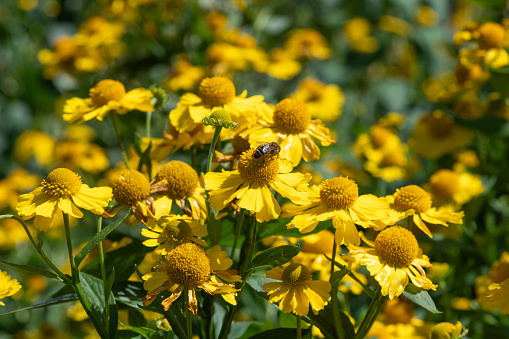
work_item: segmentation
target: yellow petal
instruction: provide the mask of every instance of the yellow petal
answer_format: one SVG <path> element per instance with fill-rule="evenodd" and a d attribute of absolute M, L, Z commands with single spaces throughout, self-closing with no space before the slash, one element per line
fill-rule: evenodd
<path fill-rule="evenodd" d="M 83 213 L 73 204 L 69 198 L 60 198 L 58 201 L 58 206 L 63 212 L 72 216 L 76 218 L 80 218 L 83 217 Z"/>

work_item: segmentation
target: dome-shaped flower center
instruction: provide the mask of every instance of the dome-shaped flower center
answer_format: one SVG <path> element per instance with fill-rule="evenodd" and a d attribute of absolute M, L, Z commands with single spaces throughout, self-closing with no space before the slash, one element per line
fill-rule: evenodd
<path fill-rule="evenodd" d="M 379 148 L 383 146 L 386 142 L 393 134 L 391 131 L 381 126 L 377 125 L 374 125 L 370 127 L 369 133 L 370 139 L 375 148 Z"/>
<path fill-rule="evenodd" d="M 330 245 L 334 243 L 334 234 L 328 230 L 324 230 L 320 232 L 303 238 L 304 241 L 302 247 L 302 252 L 309 253 L 315 253 L 319 254 L 330 253 L 332 252 L 332 246 Z"/>
<path fill-rule="evenodd" d="M 487 22 L 480 26 L 478 31 L 479 33 L 479 40 L 478 38 L 479 47 L 483 49 L 502 48 L 504 45 L 506 36 L 506 32 L 505 28 L 501 25 L 497 23 L 493 22 Z"/>
<path fill-rule="evenodd" d="M 234 99 L 235 95 L 235 87 L 232 81 L 225 77 L 214 77 L 210 78 L 206 78 L 201 81 L 199 89 L 199 95 L 206 107 L 207 106 L 219 106 L 230 103 Z"/>
<path fill-rule="evenodd" d="M 185 220 L 174 219 L 169 222 L 164 228 L 162 234 L 167 240 L 169 242 L 178 245 L 185 243 L 189 243 L 193 237 L 192 229 Z"/>
<path fill-rule="evenodd" d="M 412 209 L 419 213 L 424 212 L 430 209 L 432 205 L 432 200 L 430 194 L 418 186 L 414 185 L 409 185 L 396 190 L 394 194 L 394 204 L 399 208 L 403 210 L 407 210 Z"/>
<path fill-rule="evenodd" d="M 444 138 L 450 135 L 454 127 L 454 122 L 452 118 L 440 112 L 436 112 L 432 115 L 428 116 L 427 115 L 423 122 L 427 125 L 429 133 L 434 137 L 439 139 Z"/>
<path fill-rule="evenodd" d="M 443 169 L 438 171 L 430 177 L 429 184 L 430 182 L 430 190 L 433 195 L 439 200 L 448 200 L 453 198 L 454 194 L 458 192 L 459 188 L 459 176 L 456 172 L 447 169 Z"/>
<path fill-rule="evenodd" d="M 251 148 L 241 155 L 237 164 L 239 173 L 242 179 L 260 184 L 265 184 L 274 180 L 277 178 L 279 171 L 279 165 L 278 154 L 272 156 L 268 154 L 267 155 L 256 159 L 253 157 L 255 152 L 256 148 Z"/>
<path fill-rule="evenodd" d="M 125 96 L 126 92 L 124 85 L 118 81 L 107 79 L 101 81 L 89 90 L 89 95 L 92 101 L 95 106 L 101 106 L 106 105 L 110 100 L 119 101 Z"/>
<path fill-rule="evenodd" d="M 235 154 L 241 154 L 251 148 L 249 141 L 241 136 L 240 137 L 240 132 L 234 136 L 232 140 L 232 144 L 234 151 Z"/>
<path fill-rule="evenodd" d="M 56 41 L 55 46 L 54 44 L 54 49 L 56 53 L 59 57 L 60 61 L 64 62 L 73 59 L 76 55 L 76 53 L 78 49 L 76 42 L 73 38 L 69 37 L 62 37 Z"/>
<path fill-rule="evenodd" d="M 168 190 L 167 194 L 170 198 L 177 199 L 183 199 L 192 196 L 198 184 L 199 180 L 197 172 L 192 167 L 185 163 L 180 161 L 170 161 L 161 168 L 157 174 L 155 179 L 156 181 L 166 180 Z"/>
<path fill-rule="evenodd" d="M 57 168 L 48 174 L 45 180 L 42 181 L 43 192 L 49 196 L 60 197 L 68 197 L 74 195 L 80 191 L 82 184 L 81 177 L 77 174 L 66 168 Z"/>
<path fill-rule="evenodd" d="M 403 297 L 400 297 L 392 300 L 388 300 L 384 307 L 383 312 L 385 317 L 385 321 L 389 324 L 409 324 L 414 316 L 415 310 L 413 304 L 413 302 L 408 299 Z"/>
<path fill-rule="evenodd" d="M 396 267 L 409 267 L 417 255 L 419 248 L 418 243 L 414 235 L 406 229 L 399 226 L 394 226 L 385 229 L 378 234 L 375 240 L 374 248 L 382 263 L 387 263 Z"/>
<path fill-rule="evenodd" d="M 311 115 L 305 103 L 295 98 L 288 98 L 279 102 L 274 109 L 273 118 L 275 126 L 284 132 L 290 134 L 296 134 L 304 132 L 310 123 L 311 121 Z"/>
<path fill-rule="evenodd" d="M 138 202 L 148 197 L 150 193 L 150 185 L 148 179 L 141 173 L 135 170 L 126 169 L 120 172 L 115 179 L 112 186 L 113 195 L 117 203 L 123 205 L 134 205 Z"/>
<path fill-rule="evenodd" d="M 296 285 L 302 284 L 311 281 L 312 277 L 309 269 L 305 266 L 299 263 L 293 263 L 286 267 L 283 271 L 282 276 L 282 280 L 285 284 Z"/>
<path fill-rule="evenodd" d="M 208 279 L 211 271 L 210 261 L 203 249 L 192 243 L 186 243 L 178 246 L 173 250 L 167 254 L 165 262 L 166 271 L 171 281 L 179 285 L 194 286 L 201 284 Z"/>
<path fill-rule="evenodd" d="M 322 203 L 329 207 L 340 209 L 346 209 L 352 207 L 356 201 L 358 197 L 358 187 L 356 183 L 352 180 L 348 178 L 340 176 L 335 178 L 323 181 L 320 190 L 320 196 Z"/>

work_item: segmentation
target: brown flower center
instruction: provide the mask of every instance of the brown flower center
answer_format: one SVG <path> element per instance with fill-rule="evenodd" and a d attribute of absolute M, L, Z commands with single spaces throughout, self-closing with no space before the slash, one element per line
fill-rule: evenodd
<path fill-rule="evenodd" d="M 191 228 L 186 221 L 177 219 L 173 219 L 165 226 L 162 233 L 163 237 L 167 239 L 168 242 L 178 245 L 185 243 L 189 243 L 193 237 L 192 229 Z"/>
<path fill-rule="evenodd" d="M 134 205 L 138 202 L 148 197 L 150 193 L 150 185 L 148 179 L 141 173 L 135 170 L 126 169 L 120 172 L 117 176 L 112 185 L 113 195 L 117 203 L 124 205 Z"/>
<path fill-rule="evenodd" d="M 294 285 L 299 285 L 311 281 L 312 279 L 311 273 L 307 267 L 299 263 L 293 263 L 286 267 L 283 271 L 282 276 L 282 280 L 285 284 Z"/>
<path fill-rule="evenodd" d="M 157 182 L 165 179 L 167 183 L 167 195 L 173 199 L 184 199 L 192 196 L 198 184 L 199 180 L 197 172 L 192 167 L 185 163 L 180 161 L 170 161 L 161 168 L 154 179 Z"/>
<path fill-rule="evenodd" d="M 173 250 L 167 254 L 165 262 L 166 271 L 171 281 L 179 285 L 192 286 L 199 285 L 208 280 L 211 272 L 210 261 L 208 257 L 202 248 L 193 243 L 186 243 L 178 246 Z"/>

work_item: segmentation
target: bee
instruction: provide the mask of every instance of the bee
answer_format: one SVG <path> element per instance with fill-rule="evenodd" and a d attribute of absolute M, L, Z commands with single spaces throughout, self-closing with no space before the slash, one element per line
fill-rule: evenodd
<path fill-rule="evenodd" d="M 264 143 L 256 148 L 256 149 L 253 156 L 254 159 L 258 159 L 268 154 L 272 156 L 277 155 L 280 151 L 280 146 L 275 142 L 271 142 L 269 143 Z"/>

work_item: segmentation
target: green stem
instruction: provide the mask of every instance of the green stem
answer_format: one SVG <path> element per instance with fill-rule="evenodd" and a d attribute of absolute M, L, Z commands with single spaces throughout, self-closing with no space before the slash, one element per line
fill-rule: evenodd
<path fill-rule="evenodd" d="M 241 209 L 239 213 L 239 215 L 237 215 L 237 222 L 235 231 L 235 235 L 233 244 L 232 248 L 232 252 L 230 256 L 231 259 L 234 260 L 235 252 L 236 252 L 236 248 L 240 234 L 242 227 L 245 214 L 245 209 Z"/>
<path fill-rule="evenodd" d="M 330 275 L 332 276 L 333 272 L 334 274 L 335 260 L 337 248 L 336 240 L 334 236 L 332 253 L 331 264 L 331 270 Z"/>
<path fill-rule="evenodd" d="M 151 127 L 152 111 L 150 111 L 146 113 L 146 137 L 149 138 L 151 137 Z"/>
<path fill-rule="evenodd" d="M 28 228 L 28 227 L 21 218 L 13 215 L 0 215 L 0 220 L 8 218 L 13 219 L 17 221 L 21 224 L 25 231 L 30 241 L 34 247 L 41 257 L 46 263 L 53 271 L 64 283 L 68 284 L 72 283 L 71 279 L 57 268 L 49 258 L 45 254 L 42 250 L 41 246 L 37 245 Z"/>
<path fill-rule="evenodd" d="M 342 326 L 338 296 L 338 290 L 339 280 L 332 285 L 331 296 L 331 302 L 333 318 L 334 328 L 336 333 L 336 337 L 339 339 L 344 339 L 344 334 Z"/>
<path fill-rule="evenodd" d="M 375 295 L 370 304 L 367 312 L 363 319 L 361 324 L 357 332 L 354 337 L 354 339 L 363 339 L 367 334 L 372 326 L 378 315 L 382 310 L 388 298 L 388 297 L 381 295 L 381 287 L 378 287 L 375 293 Z"/>
<path fill-rule="evenodd" d="M 297 315 L 296 317 L 297 323 L 297 339 L 301 339 L 302 336 L 301 331 L 301 316 Z"/>
<path fill-rule="evenodd" d="M 107 279 L 104 258 L 104 253 L 102 244 L 102 240 L 98 243 L 101 272 L 103 284 L 103 286 L 105 293 L 104 297 L 105 299 L 105 305 L 109 306 L 109 298 L 106 293 L 106 289 Z M 97 233 L 100 233 L 102 229 L 102 216 L 96 216 L 97 220 Z M 106 328 L 109 329 L 109 322 L 110 316 L 109 311 L 109 307 L 105 307 L 106 319 Z"/>
<path fill-rule="evenodd" d="M 218 140 L 219 140 L 219 136 L 222 129 L 222 126 L 216 126 L 211 145 L 210 145 L 207 162 L 206 173 L 211 171 L 212 163 L 213 156 L 216 145 Z"/>
<path fill-rule="evenodd" d="M 119 146 L 121 152 L 127 169 L 130 169 L 128 161 L 128 158 L 123 145 L 118 129 L 118 125 L 117 121 L 116 114 L 114 111 L 112 114 L 110 114 L 112 122 Z"/>
<path fill-rule="evenodd" d="M 406 228 L 410 231 L 412 231 L 413 222 L 413 218 L 412 216 L 408 216 L 406 222 L 407 220 L 407 223 Z"/>
<path fill-rule="evenodd" d="M 191 163 L 191 167 L 196 170 L 198 172 L 200 171 L 198 170 L 197 170 L 196 163 L 196 145 L 192 145 L 194 146 L 191 146 L 190 151 L 189 149 Z"/>
<path fill-rule="evenodd" d="M 75 263 L 73 252 L 71 237 L 70 233 L 69 218 L 67 214 L 63 212 L 62 211 L 63 215 L 64 225 L 66 237 L 68 253 L 71 267 L 72 279 L 73 283 L 75 283 L 79 282 L 79 275 L 78 270 Z"/>

